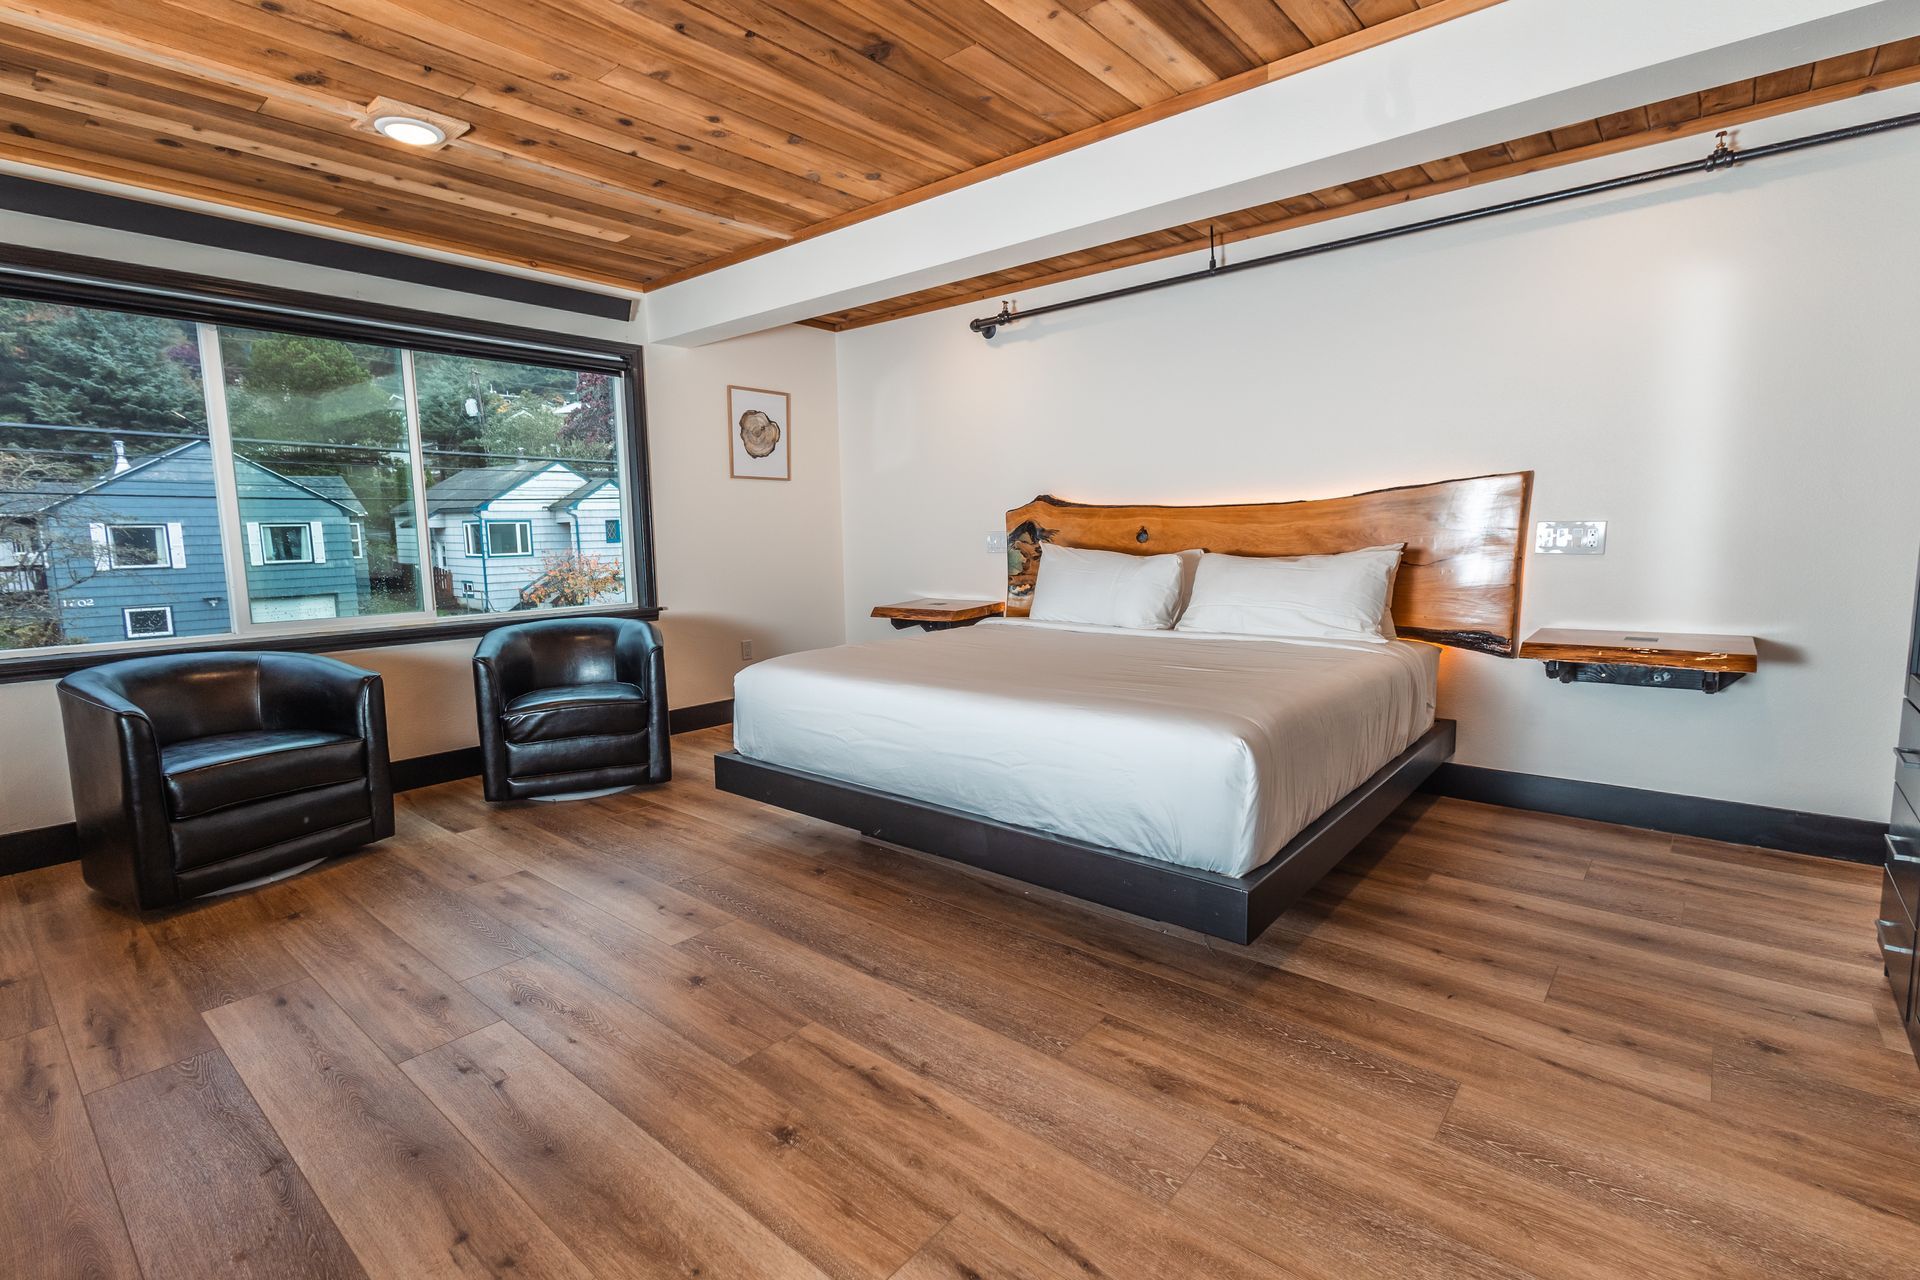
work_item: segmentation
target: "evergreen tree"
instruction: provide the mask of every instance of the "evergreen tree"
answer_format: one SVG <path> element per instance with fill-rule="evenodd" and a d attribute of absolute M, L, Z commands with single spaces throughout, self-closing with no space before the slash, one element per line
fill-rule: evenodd
<path fill-rule="evenodd" d="M 133 430 L 203 436 L 206 426 L 196 341 L 190 325 L 153 317 L 0 298 L 0 422 L 73 428 L 56 432 L 0 427 L 0 449 L 60 451 L 30 454 L 77 477 L 96 474 L 110 454 L 110 441 L 120 437 L 134 457 L 158 452 L 183 442 L 178 438 L 133 436 Z"/>

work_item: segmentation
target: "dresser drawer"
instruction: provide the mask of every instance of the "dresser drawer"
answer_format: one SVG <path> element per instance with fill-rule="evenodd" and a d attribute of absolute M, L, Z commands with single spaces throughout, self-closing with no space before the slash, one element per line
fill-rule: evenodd
<path fill-rule="evenodd" d="M 1883 896 L 1876 925 L 1877 939 L 1894 996 L 1903 1021 L 1912 1016 L 1916 933 L 1915 924 L 1889 878 L 1883 884 Z"/>
<path fill-rule="evenodd" d="M 1910 917 L 1920 918 L 1920 818 L 1903 788 L 1897 787 L 1894 795 L 1887 846 L 1886 870 L 1889 882 Z"/>

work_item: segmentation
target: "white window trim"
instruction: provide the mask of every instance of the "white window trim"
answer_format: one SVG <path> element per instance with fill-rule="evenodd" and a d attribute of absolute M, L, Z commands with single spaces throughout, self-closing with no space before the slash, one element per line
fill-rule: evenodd
<path fill-rule="evenodd" d="M 618 517 L 605 520 L 603 527 L 603 542 L 607 545 L 619 545 L 623 542 L 624 522 Z"/>
<path fill-rule="evenodd" d="M 173 637 L 176 633 L 175 621 L 172 605 L 149 605 L 123 608 L 123 633 L 128 640 L 147 640 Z M 152 612 L 164 613 L 166 617 L 166 630 L 162 632 L 150 632 L 135 636 L 132 627 L 132 614 Z"/>
<path fill-rule="evenodd" d="M 355 560 L 366 560 L 366 549 L 364 521 L 356 520 L 348 520 L 351 558 Z"/>
<path fill-rule="evenodd" d="M 116 572 L 131 571 L 165 570 L 173 568 L 175 558 L 173 548 L 172 529 L 168 522 L 112 522 L 104 524 L 107 562 L 106 568 Z M 158 561 L 151 564 L 120 564 L 114 556 L 113 532 L 121 529 L 153 529 L 158 531 Z"/>
<path fill-rule="evenodd" d="M 483 534 L 483 544 L 486 548 L 486 559 L 519 559 L 532 558 L 534 554 L 532 531 L 532 521 L 528 519 L 483 520 L 479 521 Z M 516 545 L 523 545 L 526 549 L 503 553 L 493 550 L 493 530 L 501 528 L 518 528 L 523 536 L 515 538 Z"/>
<path fill-rule="evenodd" d="M 463 521 L 462 528 L 464 550 L 467 558 L 486 558 L 485 543 L 481 536 L 481 521 Z"/>
<path fill-rule="evenodd" d="M 257 523 L 260 532 L 261 562 L 262 566 L 273 566 L 307 564 L 316 563 L 313 525 L 304 521 L 263 521 Z M 304 556 L 290 558 L 276 558 L 271 555 L 270 531 L 276 529 L 297 529 L 301 531 Z"/>

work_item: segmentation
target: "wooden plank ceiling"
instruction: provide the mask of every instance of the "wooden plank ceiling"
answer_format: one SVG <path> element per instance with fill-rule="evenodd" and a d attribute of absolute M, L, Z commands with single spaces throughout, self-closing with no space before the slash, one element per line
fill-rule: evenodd
<path fill-rule="evenodd" d="M 1706 135 L 1760 118 L 1920 80 L 1920 36 L 1892 44 L 1690 94 L 1466 153 L 1231 213 L 1211 221 L 1223 241 L 1242 240 L 1693 134 Z M 1020 291 L 1180 254 L 1205 255 L 1209 223 L 1199 222 L 1115 242 L 816 318 L 808 323 L 836 331 L 938 310 L 965 302 L 1012 299 Z"/>
<path fill-rule="evenodd" d="M 0 0 L 0 157 L 632 289 L 771 248 L 1006 163 L 1020 163 L 1497 2 L 1493 0 L 360 0 Z M 353 127 L 380 97 L 472 126 L 440 151 L 414 151 Z"/>

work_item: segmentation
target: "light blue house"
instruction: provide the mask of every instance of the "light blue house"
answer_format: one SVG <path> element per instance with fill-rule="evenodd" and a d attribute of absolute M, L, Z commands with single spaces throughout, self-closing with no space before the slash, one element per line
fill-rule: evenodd
<path fill-rule="evenodd" d="M 112 473 L 43 507 L 37 519 L 46 583 L 69 644 L 214 635 L 232 630 L 210 445 L 201 439 L 131 463 L 117 450 Z M 258 622 L 357 615 L 367 594 L 364 509 L 339 476 L 292 479 L 242 458 L 235 467 L 246 542 L 244 552 L 253 619 Z"/>
<path fill-rule="evenodd" d="M 559 557 L 591 558 L 618 568 L 624 561 L 621 496 L 617 482 L 609 476 L 590 474 L 591 467 L 546 460 L 527 460 L 509 466 L 461 470 L 447 476 L 426 490 L 429 536 L 442 606 L 450 603 L 475 611 L 505 611 L 525 607 L 522 593 L 539 580 Z M 410 503 L 395 510 L 398 560 L 409 564 L 417 560 Z"/>

